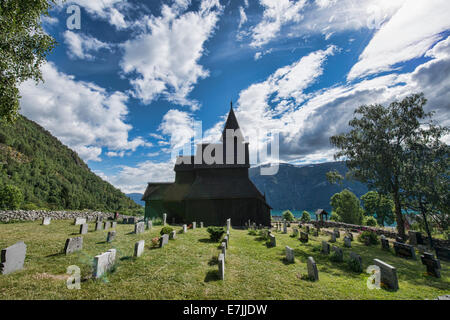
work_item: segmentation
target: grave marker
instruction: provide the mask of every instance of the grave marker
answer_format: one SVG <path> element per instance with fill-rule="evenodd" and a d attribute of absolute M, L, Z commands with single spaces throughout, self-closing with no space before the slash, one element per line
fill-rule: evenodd
<path fill-rule="evenodd" d="M 115 264 L 116 254 L 116 249 L 111 249 L 106 252 L 101 254 L 94 257 L 94 270 L 93 274 L 94 278 L 99 278 L 104 274 L 109 271 L 113 268 Z"/>
<path fill-rule="evenodd" d="M 330 244 L 328 242 L 324 241 L 322 241 L 322 253 L 327 254 L 331 253 L 330 252 Z"/>
<path fill-rule="evenodd" d="M 381 282 L 387 285 L 394 290 L 398 290 L 399 289 L 398 280 L 396 269 L 396 268 L 378 259 L 374 259 L 373 261 L 374 265 L 378 266 L 380 268 L 380 272 Z"/>
<path fill-rule="evenodd" d="M 415 260 L 416 258 L 415 250 L 413 246 L 402 243 L 396 242 L 394 242 L 394 246 L 395 254 L 398 256 L 406 258 L 410 258 Z"/>
<path fill-rule="evenodd" d="M 117 222 L 115 221 L 113 221 L 111 225 L 111 228 L 116 228 L 117 226 Z"/>
<path fill-rule="evenodd" d="M 349 237 L 345 236 L 344 239 L 344 246 L 348 248 L 351 248 L 351 243 L 352 241 Z"/>
<path fill-rule="evenodd" d="M 228 244 L 229 246 L 228 242 L 229 242 L 228 236 L 225 236 L 224 239 L 226 246 L 227 250 L 228 248 Z"/>
<path fill-rule="evenodd" d="M 304 232 L 300 232 L 300 238 L 299 240 L 303 243 L 307 243 L 309 239 L 308 233 Z"/>
<path fill-rule="evenodd" d="M 135 224 L 135 226 L 134 233 L 137 234 L 143 233 L 145 230 L 145 226 L 144 222 L 139 222 Z"/>
<path fill-rule="evenodd" d="M 173 240 L 176 239 L 176 231 L 174 230 L 170 233 L 169 238 L 169 240 Z"/>
<path fill-rule="evenodd" d="M 270 246 L 271 247 L 276 247 L 276 239 L 274 235 L 273 234 L 269 234 Z"/>
<path fill-rule="evenodd" d="M 289 263 L 293 263 L 294 261 L 294 250 L 288 246 L 286 246 L 286 261 Z"/>
<path fill-rule="evenodd" d="M 152 220 L 148 220 L 146 225 L 146 229 L 149 230 L 153 229 L 152 228 Z"/>
<path fill-rule="evenodd" d="M 202 222 L 200 222 L 200 228 L 204 228 L 204 223 Z"/>
<path fill-rule="evenodd" d="M 336 237 L 336 238 L 340 238 L 340 233 L 339 228 L 334 228 L 334 231 L 333 231 Z"/>
<path fill-rule="evenodd" d="M 336 233 L 332 232 L 334 233 L 331 233 L 331 237 L 329 241 L 332 243 L 335 243 L 336 241 Z"/>
<path fill-rule="evenodd" d="M 51 221 L 51 217 L 44 217 L 42 221 L 42 225 L 50 225 Z"/>
<path fill-rule="evenodd" d="M 449 262 L 450 262 L 450 248 L 438 247 L 437 245 L 435 248 L 436 255 L 438 259 L 443 260 Z"/>
<path fill-rule="evenodd" d="M 143 254 L 145 245 L 145 240 L 141 240 L 135 243 L 134 252 L 134 257 L 139 257 Z"/>
<path fill-rule="evenodd" d="M 424 244 L 421 232 L 417 231 L 411 231 L 410 229 L 409 234 L 409 241 L 410 245 L 414 245 L 412 246 L 418 245 L 422 245 Z"/>
<path fill-rule="evenodd" d="M 338 262 L 342 262 L 343 260 L 343 250 L 341 248 L 334 246 L 332 246 L 332 250 L 333 250 L 335 254 L 336 253 L 337 260 Z"/>
<path fill-rule="evenodd" d="M 167 234 L 163 234 L 160 239 L 160 248 L 164 247 L 167 243 L 168 245 L 169 235 Z"/>
<path fill-rule="evenodd" d="M 25 260 L 27 245 L 22 241 L 20 241 L 11 246 L 1 250 L 0 257 L 0 274 L 6 275 L 7 274 L 23 269 L 24 261 Z"/>
<path fill-rule="evenodd" d="M 231 227 L 231 220 L 229 217 L 226 222 L 227 222 L 227 231 L 229 231 Z"/>
<path fill-rule="evenodd" d="M 98 231 L 103 230 L 103 224 L 100 220 L 100 222 L 96 222 L 95 227 L 95 231 Z"/>
<path fill-rule="evenodd" d="M 196 221 L 192 222 L 192 229 L 196 229 L 196 222 L 194 222 Z"/>
<path fill-rule="evenodd" d="M 356 253 L 352 252 L 350 252 L 350 260 L 356 261 L 359 265 L 359 270 L 363 270 L 362 267 L 362 259 L 360 255 Z"/>
<path fill-rule="evenodd" d="M 425 265 L 428 273 L 440 279 L 441 275 L 440 271 L 441 267 L 439 259 L 435 259 L 432 253 L 424 253 L 421 257 L 422 264 Z"/>
<path fill-rule="evenodd" d="M 64 252 L 66 255 L 74 252 L 82 250 L 83 242 L 83 237 L 79 236 L 81 237 L 76 237 L 67 239 L 65 245 Z"/>
<path fill-rule="evenodd" d="M 75 218 L 74 221 L 74 225 L 79 225 L 83 224 L 87 222 L 86 219 L 87 218 Z"/>
<path fill-rule="evenodd" d="M 166 225 L 167 215 L 165 212 L 163 215 L 163 226 L 165 226 Z"/>
<path fill-rule="evenodd" d="M 286 234 L 287 232 L 287 222 L 288 221 L 284 220 L 283 225 L 283 233 Z"/>
<path fill-rule="evenodd" d="M 104 230 L 106 230 L 110 229 L 111 225 L 111 222 L 109 221 L 105 221 L 104 224 Z"/>
<path fill-rule="evenodd" d="M 109 232 L 108 232 L 107 236 L 107 240 L 105 240 L 109 243 L 110 243 L 114 240 L 115 240 L 116 235 L 116 231 L 111 231 Z"/>
<path fill-rule="evenodd" d="M 381 242 L 381 245 L 382 249 L 387 250 L 391 249 L 390 248 L 389 243 L 389 241 L 383 234 L 380 238 Z"/>
<path fill-rule="evenodd" d="M 224 258 L 226 258 L 226 243 L 224 242 L 222 242 L 221 245 L 222 254 L 224 255 Z"/>
<path fill-rule="evenodd" d="M 186 233 L 187 231 L 187 226 L 185 223 L 183 226 L 183 233 Z"/>
<path fill-rule="evenodd" d="M 218 258 L 219 264 L 218 262 L 219 278 L 222 280 L 224 280 L 225 276 L 225 257 L 223 253 L 221 253 Z"/>
<path fill-rule="evenodd" d="M 313 281 L 318 281 L 319 279 L 317 266 L 312 256 L 308 257 L 307 261 L 308 277 Z"/>
<path fill-rule="evenodd" d="M 88 232 L 88 225 L 86 222 L 84 225 L 83 223 L 80 227 L 80 234 L 87 234 Z"/>

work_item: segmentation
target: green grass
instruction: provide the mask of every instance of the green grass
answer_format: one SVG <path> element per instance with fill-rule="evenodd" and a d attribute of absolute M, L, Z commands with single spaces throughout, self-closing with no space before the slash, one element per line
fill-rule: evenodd
<path fill-rule="evenodd" d="M 27 245 L 27 253 L 24 270 L 7 275 L 0 275 L 0 299 L 435 299 L 438 295 L 450 294 L 450 264 L 442 261 L 442 279 L 437 279 L 425 274 L 425 268 L 419 259 L 415 261 L 395 257 L 393 253 L 381 250 L 379 246 L 367 247 L 354 240 L 351 249 L 344 248 L 342 237 L 335 243 L 344 250 L 344 263 L 332 263 L 329 257 L 313 250 L 324 240 L 328 240 L 328 236 L 310 237 L 309 243 L 304 244 L 288 235 L 275 232 L 278 247 L 269 248 L 256 236 L 249 235 L 247 230 L 231 230 L 230 248 L 227 251 L 225 281 L 218 280 L 216 259 L 220 251 L 217 243 L 210 242 L 206 228 L 190 230 L 185 234 L 177 234 L 177 238 L 161 249 L 150 249 L 151 238 L 159 236 L 160 226 L 139 235 L 132 234 L 133 225 L 118 225 L 116 241 L 110 244 L 105 243 L 107 231 L 94 232 L 92 223 L 89 234 L 85 235 L 83 251 L 66 256 L 60 253 L 67 238 L 76 236 L 80 226 L 73 226 L 70 221 L 52 221 L 50 226 L 41 226 L 39 222 L 0 224 L 0 248 L 5 248 L 23 239 Z M 364 273 L 358 274 L 351 271 L 347 262 L 350 249 L 362 255 L 364 271 L 375 257 L 397 267 L 400 289 L 396 292 L 383 289 L 370 291 L 366 285 L 368 274 Z M 103 280 L 90 279 L 92 258 L 105 251 L 111 248 L 116 248 L 118 253 L 117 268 Z M 66 286 L 66 268 L 71 265 L 80 266 L 82 274 L 81 290 L 69 290 Z M 317 283 L 300 279 L 307 273 L 306 260 L 308 256 L 313 256 L 318 266 L 320 279 Z M 142 239 L 147 242 L 143 256 L 137 259 L 132 258 L 135 242 Z M 284 261 L 286 244 L 295 250 L 295 263 L 287 265 Z M 182 227 L 173 227 L 178 231 Z"/>

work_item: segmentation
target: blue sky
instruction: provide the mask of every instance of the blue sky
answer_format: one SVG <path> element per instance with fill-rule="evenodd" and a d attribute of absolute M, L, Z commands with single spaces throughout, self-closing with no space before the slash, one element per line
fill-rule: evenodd
<path fill-rule="evenodd" d="M 334 151 L 329 144 L 329 136 L 348 130 L 348 123 L 355 108 L 362 104 L 389 103 L 413 92 L 424 92 L 428 100 L 427 109 L 435 111 L 435 119 L 444 125 L 449 125 L 450 101 L 450 3 L 445 0 L 369 0 L 365 1 L 347 0 L 183 0 L 165 1 L 109 0 L 98 1 L 76 0 L 60 4 L 51 11 L 51 16 L 43 18 L 44 29 L 58 40 L 59 44 L 43 67 L 44 83 L 25 82 L 21 87 L 21 113 L 40 124 L 81 156 L 93 171 L 125 192 L 143 192 L 147 182 L 170 181 L 174 176 L 171 150 L 192 140 L 194 121 L 201 121 L 205 141 L 217 141 L 232 100 L 244 135 L 254 136 L 254 131 L 278 132 L 280 136 L 279 156 L 267 160 L 298 164 L 332 161 Z M 66 21 L 72 15 L 66 12 L 71 4 L 80 7 L 81 28 L 69 30 Z M 249 146 L 256 151 L 261 150 L 265 140 L 259 137 Z"/>

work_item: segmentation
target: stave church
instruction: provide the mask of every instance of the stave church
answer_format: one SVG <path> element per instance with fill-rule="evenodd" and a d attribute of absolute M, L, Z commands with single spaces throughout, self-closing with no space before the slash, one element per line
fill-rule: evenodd
<path fill-rule="evenodd" d="M 175 179 L 174 183 L 165 183 L 149 182 L 142 199 L 145 203 L 145 219 L 160 217 L 166 212 L 168 222 L 173 222 L 177 224 L 188 224 L 202 221 L 206 227 L 212 225 L 218 226 L 225 225 L 227 219 L 231 218 L 232 226 L 242 226 L 249 221 L 269 227 L 271 219 L 270 213 L 271 207 L 266 201 L 265 195 L 260 192 L 249 178 L 250 159 L 249 154 L 249 143 L 245 141 L 234 112 L 231 106 L 219 143 L 204 143 L 197 145 L 195 156 L 179 156 L 174 167 Z"/>

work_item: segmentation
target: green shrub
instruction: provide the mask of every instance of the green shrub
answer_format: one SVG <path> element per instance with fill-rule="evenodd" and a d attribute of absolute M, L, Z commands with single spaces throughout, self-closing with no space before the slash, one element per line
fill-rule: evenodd
<path fill-rule="evenodd" d="M 207 231 L 210 235 L 210 239 L 215 242 L 219 242 L 219 241 L 225 232 L 225 229 L 222 227 L 217 227 L 211 226 L 207 228 Z"/>
<path fill-rule="evenodd" d="M 260 230 L 259 233 L 259 239 L 262 240 L 268 240 L 269 238 L 269 234 L 268 229 L 263 229 L 265 230 Z"/>
<path fill-rule="evenodd" d="M 339 222 L 341 220 L 339 215 L 335 212 L 333 211 L 330 216 L 329 220 L 332 221 Z"/>
<path fill-rule="evenodd" d="M 366 230 L 367 231 L 363 231 L 358 237 L 358 241 L 359 241 L 367 245 L 375 245 L 379 243 L 378 236 L 375 232 L 370 231 Z"/>
<path fill-rule="evenodd" d="M 305 211 L 304 212 L 303 210 L 302 215 L 300 219 L 303 223 L 306 223 L 310 221 L 311 219 L 309 212 Z"/>
<path fill-rule="evenodd" d="M 169 234 L 173 232 L 173 228 L 168 226 L 166 226 L 162 228 L 160 232 L 161 235 L 165 234 Z"/>
<path fill-rule="evenodd" d="M 256 230 L 249 230 L 248 234 L 251 235 L 256 236 L 257 234 Z"/>
<path fill-rule="evenodd" d="M 4 185 L 0 187 L 0 209 L 18 209 L 23 200 L 23 195 L 20 189 L 17 187 L 13 185 Z"/>
<path fill-rule="evenodd" d="M 361 264 L 356 260 L 354 259 L 349 259 L 348 261 L 348 265 L 351 270 L 357 273 L 361 273 L 363 271 L 362 268 Z"/>
<path fill-rule="evenodd" d="M 32 203 L 26 203 L 28 204 L 23 204 L 21 207 L 21 209 L 29 211 L 36 210 L 40 209 L 39 208 L 36 204 Z"/>
<path fill-rule="evenodd" d="M 152 220 L 153 227 L 154 226 L 158 226 L 163 224 L 162 218 L 158 217 L 150 219 Z"/>
<path fill-rule="evenodd" d="M 282 215 L 283 217 L 283 219 L 287 220 L 285 221 L 290 221 L 290 222 L 295 220 L 295 218 L 291 211 L 287 210 L 285 211 L 284 211 Z"/>
<path fill-rule="evenodd" d="M 377 225 L 377 221 L 373 216 L 369 216 L 364 218 L 364 225 L 369 226 L 376 227 Z"/>
<path fill-rule="evenodd" d="M 321 245 L 314 245 L 312 249 L 313 252 L 321 252 L 322 248 Z"/>

